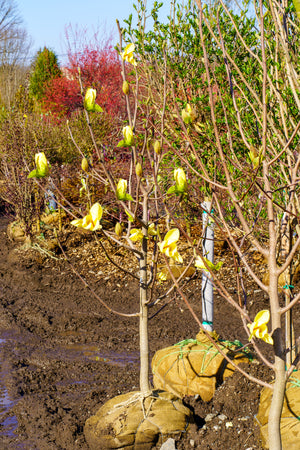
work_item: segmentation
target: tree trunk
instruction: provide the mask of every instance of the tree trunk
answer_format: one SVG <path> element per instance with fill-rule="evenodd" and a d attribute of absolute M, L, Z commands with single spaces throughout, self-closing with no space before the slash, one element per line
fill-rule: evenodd
<path fill-rule="evenodd" d="M 281 326 L 281 316 L 279 312 L 278 289 L 278 276 L 275 274 L 276 270 L 276 260 L 272 267 L 269 266 L 270 276 L 269 290 L 271 311 L 273 335 L 275 358 L 275 380 L 273 393 L 268 420 L 268 426 L 269 446 L 270 450 L 281 450 L 282 448 L 280 428 L 281 416 L 284 398 L 286 384 L 285 371 L 285 358 L 284 343 Z"/>
<path fill-rule="evenodd" d="M 148 322 L 147 288 L 147 231 L 144 227 L 144 237 L 142 241 L 142 255 L 139 260 L 140 280 L 140 311 L 139 322 L 140 344 L 140 390 L 145 393 L 150 390 L 149 377 L 149 357 Z M 148 207 L 147 198 L 145 194 L 143 205 L 143 219 L 145 223 L 147 223 Z"/>

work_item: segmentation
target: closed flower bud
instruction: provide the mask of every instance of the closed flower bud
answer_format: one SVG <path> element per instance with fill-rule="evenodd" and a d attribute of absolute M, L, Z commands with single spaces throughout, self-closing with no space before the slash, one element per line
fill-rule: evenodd
<path fill-rule="evenodd" d="M 124 200 L 125 196 L 126 196 L 127 186 L 127 180 L 123 179 L 120 179 L 117 185 L 117 196 L 119 200 Z"/>
<path fill-rule="evenodd" d="M 187 189 L 187 185 L 186 176 L 184 170 L 181 168 L 177 168 L 174 172 L 174 177 L 176 185 L 176 188 L 177 192 L 182 193 L 184 193 Z"/>
<path fill-rule="evenodd" d="M 161 145 L 159 141 L 157 140 L 156 140 L 153 145 L 154 150 L 156 154 L 160 155 L 161 153 Z"/>
<path fill-rule="evenodd" d="M 96 89 L 88 88 L 85 95 L 84 102 L 84 108 L 88 111 L 103 112 L 102 108 L 97 104 L 95 103 L 97 92 L 96 94 Z"/>
<path fill-rule="evenodd" d="M 141 178 L 143 173 L 142 167 L 140 163 L 137 163 L 135 168 L 136 174 L 139 178 Z"/>
<path fill-rule="evenodd" d="M 134 199 L 130 196 L 132 195 L 127 194 L 127 180 L 123 179 L 120 179 L 117 185 L 116 191 L 117 197 L 119 200 L 123 201 L 128 200 L 132 201 Z"/>
<path fill-rule="evenodd" d="M 47 176 L 49 173 L 49 169 L 47 159 L 44 152 L 40 152 L 35 154 L 35 159 L 36 169 L 35 169 L 29 173 L 28 178 L 41 178 Z"/>
<path fill-rule="evenodd" d="M 133 135 L 133 131 L 131 126 L 126 126 L 122 128 L 124 129 L 123 130 L 124 142 L 126 146 L 131 146 L 133 143 L 134 138 Z"/>
<path fill-rule="evenodd" d="M 115 226 L 115 231 L 116 235 L 120 237 L 122 234 L 123 229 L 121 224 L 118 221 Z"/>
<path fill-rule="evenodd" d="M 129 86 L 128 82 L 125 80 L 124 82 L 123 80 L 122 90 L 124 94 L 124 95 L 128 95 L 130 89 Z"/>
<path fill-rule="evenodd" d="M 83 171 L 88 172 L 89 166 L 87 159 L 84 157 L 81 162 L 81 167 Z"/>

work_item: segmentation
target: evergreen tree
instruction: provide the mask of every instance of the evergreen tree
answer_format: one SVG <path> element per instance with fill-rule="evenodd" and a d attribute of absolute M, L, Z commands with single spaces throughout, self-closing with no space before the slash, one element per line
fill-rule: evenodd
<path fill-rule="evenodd" d="M 44 46 L 44 50 L 40 49 L 37 53 L 35 60 L 33 64 L 32 70 L 29 82 L 29 92 L 32 97 L 40 102 L 44 95 L 47 88 L 49 82 L 54 79 L 61 76 L 61 70 L 60 70 L 57 57 L 53 51 L 45 47 Z"/>

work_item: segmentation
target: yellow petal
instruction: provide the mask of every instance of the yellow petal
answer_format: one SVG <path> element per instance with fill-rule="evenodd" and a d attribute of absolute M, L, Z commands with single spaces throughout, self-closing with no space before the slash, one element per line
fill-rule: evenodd
<path fill-rule="evenodd" d="M 173 243 L 178 241 L 180 236 L 180 233 L 178 229 L 176 228 L 168 231 L 164 239 L 165 243 L 166 241 L 167 245 L 169 245 Z"/>
<path fill-rule="evenodd" d="M 263 324 L 267 324 L 269 322 L 270 318 L 270 314 L 269 310 L 262 310 L 255 316 L 254 322 L 258 328 L 260 326 Z"/>
<path fill-rule="evenodd" d="M 82 227 L 82 219 L 76 219 L 72 221 L 71 220 L 71 225 L 78 227 Z"/>
<path fill-rule="evenodd" d="M 125 47 L 124 51 L 121 55 L 123 60 L 124 60 L 130 63 L 135 66 L 137 65 L 137 63 L 134 58 L 133 55 L 133 53 L 135 49 L 135 46 L 132 42 Z"/>
<path fill-rule="evenodd" d="M 263 310 L 258 313 L 257 314 L 253 322 L 253 323 L 247 325 L 250 331 L 249 342 L 254 336 L 256 337 L 263 340 L 268 343 L 272 345 L 273 341 L 272 337 L 268 334 L 267 322 L 268 323 L 270 318 L 270 314 L 268 310 Z"/>
<path fill-rule="evenodd" d="M 129 43 L 125 48 L 123 54 L 124 56 L 128 56 L 126 55 L 133 53 L 135 49 L 135 45 L 133 43 Z"/>
<path fill-rule="evenodd" d="M 139 229 L 133 229 L 130 231 L 131 235 L 129 238 L 134 242 L 141 241 L 144 237 L 144 236 L 141 230 Z"/>
<path fill-rule="evenodd" d="M 173 257 L 172 257 L 175 261 L 179 263 L 183 263 L 183 259 L 182 257 L 178 252 L 177 250 L 173 255 Z"/>
<path fill-rule="evenodd" d="M 93 223 L 97 223 L 96 222 L 101 220 L 103 212 L 103 210 L 100 204 L 98 203 L 96 203 L 91 207 L 90 212 L 92 219 Z"/>

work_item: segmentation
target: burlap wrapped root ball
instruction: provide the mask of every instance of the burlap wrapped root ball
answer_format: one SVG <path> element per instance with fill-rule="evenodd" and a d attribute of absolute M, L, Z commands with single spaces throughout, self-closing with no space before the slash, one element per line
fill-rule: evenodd
<path fill-rule="evenodd" d="M 26 237 L 25 225 L 23 221 L 18 220 L 13 222 L 12 222 L 8 225 L 7 230 L 7 234 L 8 236 L 12 241 L 21 242 L 25 241 Z"/>
<path fill-rule="evenodd" d="M 186 340 L 167 348 L 162 349 L 156 352 L 152 361 L 153 383 L 155 388 L 165 390 L 171 392 L 180 397 L 186 396 L 199 395 L 205 401 L 210 401 L 214 394 L 215 390 L 223 381 L 227 377 L 233 374 L 234 368 L 219 352 L 209 339 L 201 330 L 195 338 Z M 237 364 L 251 360 L 251 353 L 239 351 L 240 343 L 238 342 L 221 341 L 214 331 L 211 335 L 225 353 Z"/>
<path fill-rule="evenodd" d="M 299 450 L 300 446 L 300 371 L 296 371 L 292 373 L 286 387 L 285 396 L 281 418 L 280 428 L 282 441 L 282 450 Z M 272 390 L 268 388 L 264 387 L 261 392 L 260 399 L 259 410 L 256 419 L 260 427 L 260 433 L 263 447 L 267 449 L 269 448 L 268 441 L 268 419 L 270 407 L 272 399 Z"/>
<path fill-rule="evenodd" d="M 191 410 L 183 405 L 181 399 L 168 392 L 153 391 L 145 395 L 138 391 L 124 394 L 113 398 L 103 405 L 94 416 L 90 417 L 86 422 L 84 432 L 86 440 L 91 450 L 96 450 L 125 448 L 126 450 L 141 449 L 145 450 L 150 449 L 157 443 L 162 443 L 170 437 L 175 437 L 187 431 L 190 423 L 193 419 Z"/>

